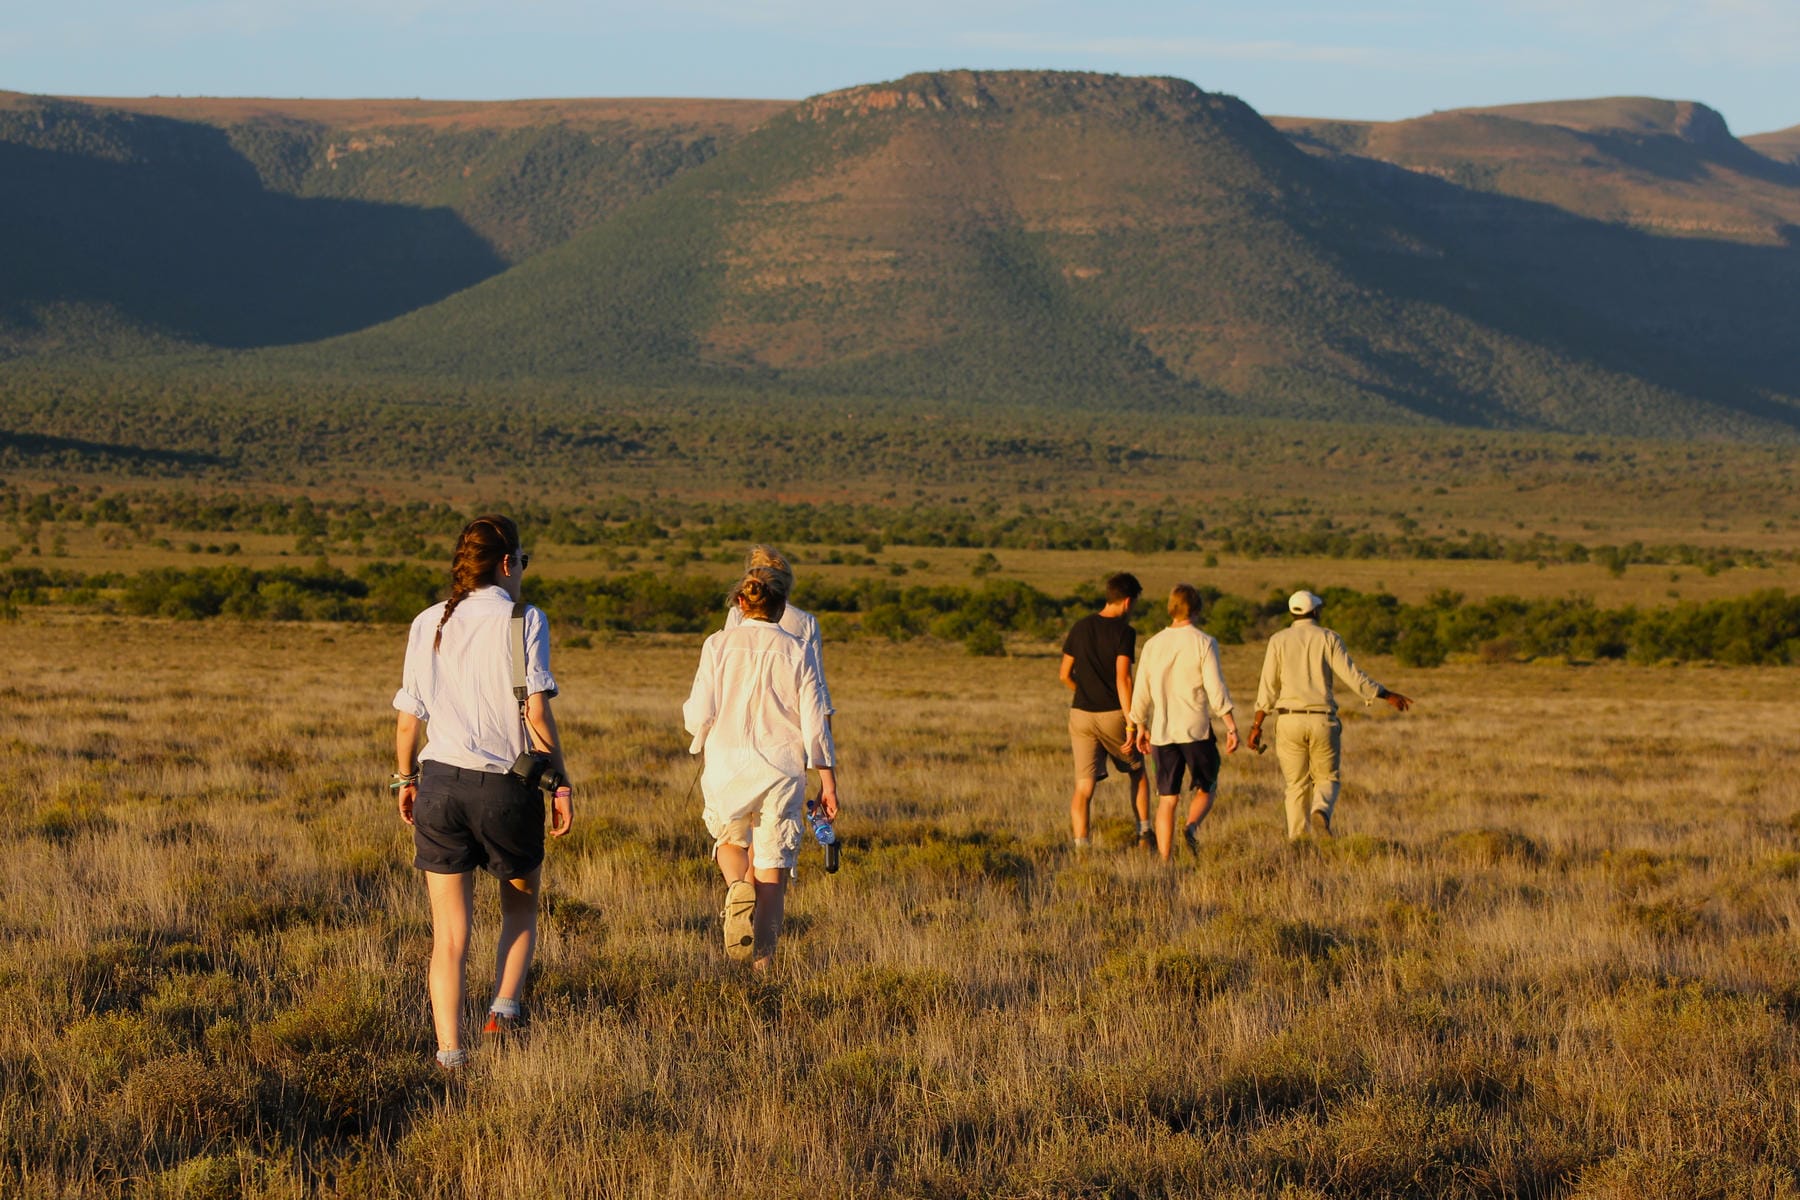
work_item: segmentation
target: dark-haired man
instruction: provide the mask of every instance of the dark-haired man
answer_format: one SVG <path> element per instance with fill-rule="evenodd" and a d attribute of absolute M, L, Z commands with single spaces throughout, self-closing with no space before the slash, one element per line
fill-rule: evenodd
<path fill-rule="evenodd" d="M 1108 760 L 1127 774 L 1132 785 L 1140 848 L 1155 845 L 1149 819 L 1147 778 L 1127 716 L 1131 702 L 1131 669 L 1137 637 L 1128 617 L 1142 590 L 1137 578 L 1128 573 L 1118 573 L 1105 582 L 1105 603 L 1098 613 L 1079 619 L 1065 640 L 1060 675 L 1063 684 L 1074 693 L 1068 720 L 1074 763 L 1074 789 L 1071 804 L 1072 837 L 1078 849 L 1088 846 L 1090 805 L 1096 783 L 1106 777 Z"/>
<path fill-rule="evenodd" d="M 1273 635 L 1268 645 L 1247 746 L 1258 751 L 1265 717 L 1271 710 L 1281 717 L 1276 729 L 1276 753 L 1286 784 L 1286 815 L 1289 840 L 1297 840 L 1308 832 L 1309 823 L 1328 836 L 1339 787 L 1341 731 L 1333 689 L 1334 674 L 1355 688 L 1367 704 L 1380 698 L 1401 713 L 1409 710 L 1412 700 L 1379 684 L 1353 663 L 1340 637 L 1318 621 L 1324 599 L 1304 589 L 1289 597 L 1292 626 Z"/>

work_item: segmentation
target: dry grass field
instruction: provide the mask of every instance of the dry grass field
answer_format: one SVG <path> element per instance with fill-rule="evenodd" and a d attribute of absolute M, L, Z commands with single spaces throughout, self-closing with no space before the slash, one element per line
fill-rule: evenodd
<path fill-rule="evenodd" d="M 1053 647 L 1014 645 L 1011 658 L 972 661 L 957 647 L 860 641 L 827 646 L 843 754 L 845 868 L 829 877 L 804 856 L 775 978 L 747 978 L 715 946 L 718 900 L 678 719 L 697 641 L 639 636 L 557 651 L 558 709 L 578 784 L 577 832 L 551 850 L 531 1031 L 518 1045 L 480 1045 L 460 1082 L 434 1073 L 423 980 L 428 944 L 424 893 L 384 788 L 403 633 L 362 627 L 140 621 L 38 613 L 0 626 L 8 672 L 0 730 L 0 1195 L 73 1197 L 1010 1196 L 1800 1196 L 1800 796 L 1791 670 L 1467 664 L 1408 674 L 1379 658 L 1365 665 L 1420 701 L 1411 716 L 1349 712 L 1338 839 L 1286 845 L 1273 756 L 1231 758 L 1199 855 L 1167 867 L 1131 848 L 1122 783 L 1102 784 L 1096 850 L 1079 859 L 1066 848 L 1067 753 Z M 1228 679 L 1249 706 L 1260 647 L 1229 648 Z M 472 1005 L 485 1001 L 489 942 L 475 947 Z"/>

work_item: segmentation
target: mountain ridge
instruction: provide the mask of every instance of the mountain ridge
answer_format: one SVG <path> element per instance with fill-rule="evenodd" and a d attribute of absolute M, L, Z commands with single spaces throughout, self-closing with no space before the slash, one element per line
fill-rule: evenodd
<path fill-rule="evenodd" d="M 1179 79 L 1081 72 L 926 72 L 786 103 L 647 101 L 285 101 L 178 98 L 86 104 L 0 94 L 0 216 L 63 232 L 48 250 L 0 238 L 0 291 L 0 346 L 79 357 L 110 337 L 123 356 L 188 342 L 249 348 L 242 370 L 619 384 L 1063 406 L 1121 405 L 1558 429 L 1792 436 L 1799 367 L 1770 296 L 1797 290 L 1791 230 L 1800 228 L 1800 173 L 1754 151 L 1702 104 L 1632 97 L 1460 110 L 1394 123 L 1266 119 L 1241 101 Z M 122 236 L 91 245 L 108 195 L 130 219 Z M 184 196 L 230 236 L 180 225 Z M 146 249 L 183 247 L 204 269 Z M 182 315 L 210 295 L 224 311 Z"/>

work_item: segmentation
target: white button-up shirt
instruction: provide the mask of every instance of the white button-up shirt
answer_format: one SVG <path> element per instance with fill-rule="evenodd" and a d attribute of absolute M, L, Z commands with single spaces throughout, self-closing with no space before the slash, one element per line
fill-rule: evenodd
<path fill-rule="evenodd" d="M 828 713 L 836 713 L 826 681 L 822 658 L 822 640 L 818 622 L 814 616 L 789 604 L 785 607 L 778 626 L 798 640 L 813 660 Z M 729 607 L 725 629 L 736 628 L 744 619 L 741 609 L 734 604 Z"/>
<path fill-rule="evenodd" d="M 417 615 L 411 627 L 400 689 L 394 694 L 393 707 L 428 722 L 427 739 L 419 758 L 459 767 L 504 773 L 527 746 L 513 687 L 511 620 L 513 601 L 503 587 L 494 585 L 474 590 L 459 603 L 443 628 L 441 645 L 434 654 L 433 644 L 445 606 L 442 602 Z M 525 607 L 526 686 L 529 693 L 553 696 L 559 691 L 550 670 L 547 619 L 538 607 Z"/>
<path fill-rule="evenodd" d="M 1211 717 L 1232 712 L 1233 704 L 1222 674 L 1216 640 L 1191 624 L 1171 626 L 1153 635 L 1140 650 L 1130 712 L 1133 723 L 1149 727 L 1152 744 L 1169 745 L 1201 741 L 1212 736 Z"/>
<path fill-rule="evenodd" d="M 804 786 L 805 769 L 834 766 L 834 750 L 816 664 L 799 641 L 775 623 L 745 618 L 738 626 L 708 636 L 683 716 L 686 729 L 694 736 L 689 753 L 705 753 L 701 787 L 709 806 L 722 806 L 742 797 L 757 796 L 792 785 Z"/>

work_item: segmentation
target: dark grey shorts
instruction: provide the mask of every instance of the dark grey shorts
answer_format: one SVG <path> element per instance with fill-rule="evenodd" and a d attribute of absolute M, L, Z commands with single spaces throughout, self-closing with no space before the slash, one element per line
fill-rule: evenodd
<path fill-rule="evenodd" d="M 1182 788 L 1184 772 L 1191 774 L 1193 788 L 1211 793 L 1216 787 L 1221 765 L 1221 757 L 1215 740 L 1209 738 L 1203 741 L 1152 746 L 1158 796 L 1178 795 Z"/>
<path fill-rule="evenodd" d="M 543 794 L 508 774 L 459 768 L 427 760 L 421 762 L 421 775 L 414 807 L 415 868 L 434 873 L 457 874 L 483 868 L 502 880 L 524 877 L 544 859 L 545 805 Z"/>

